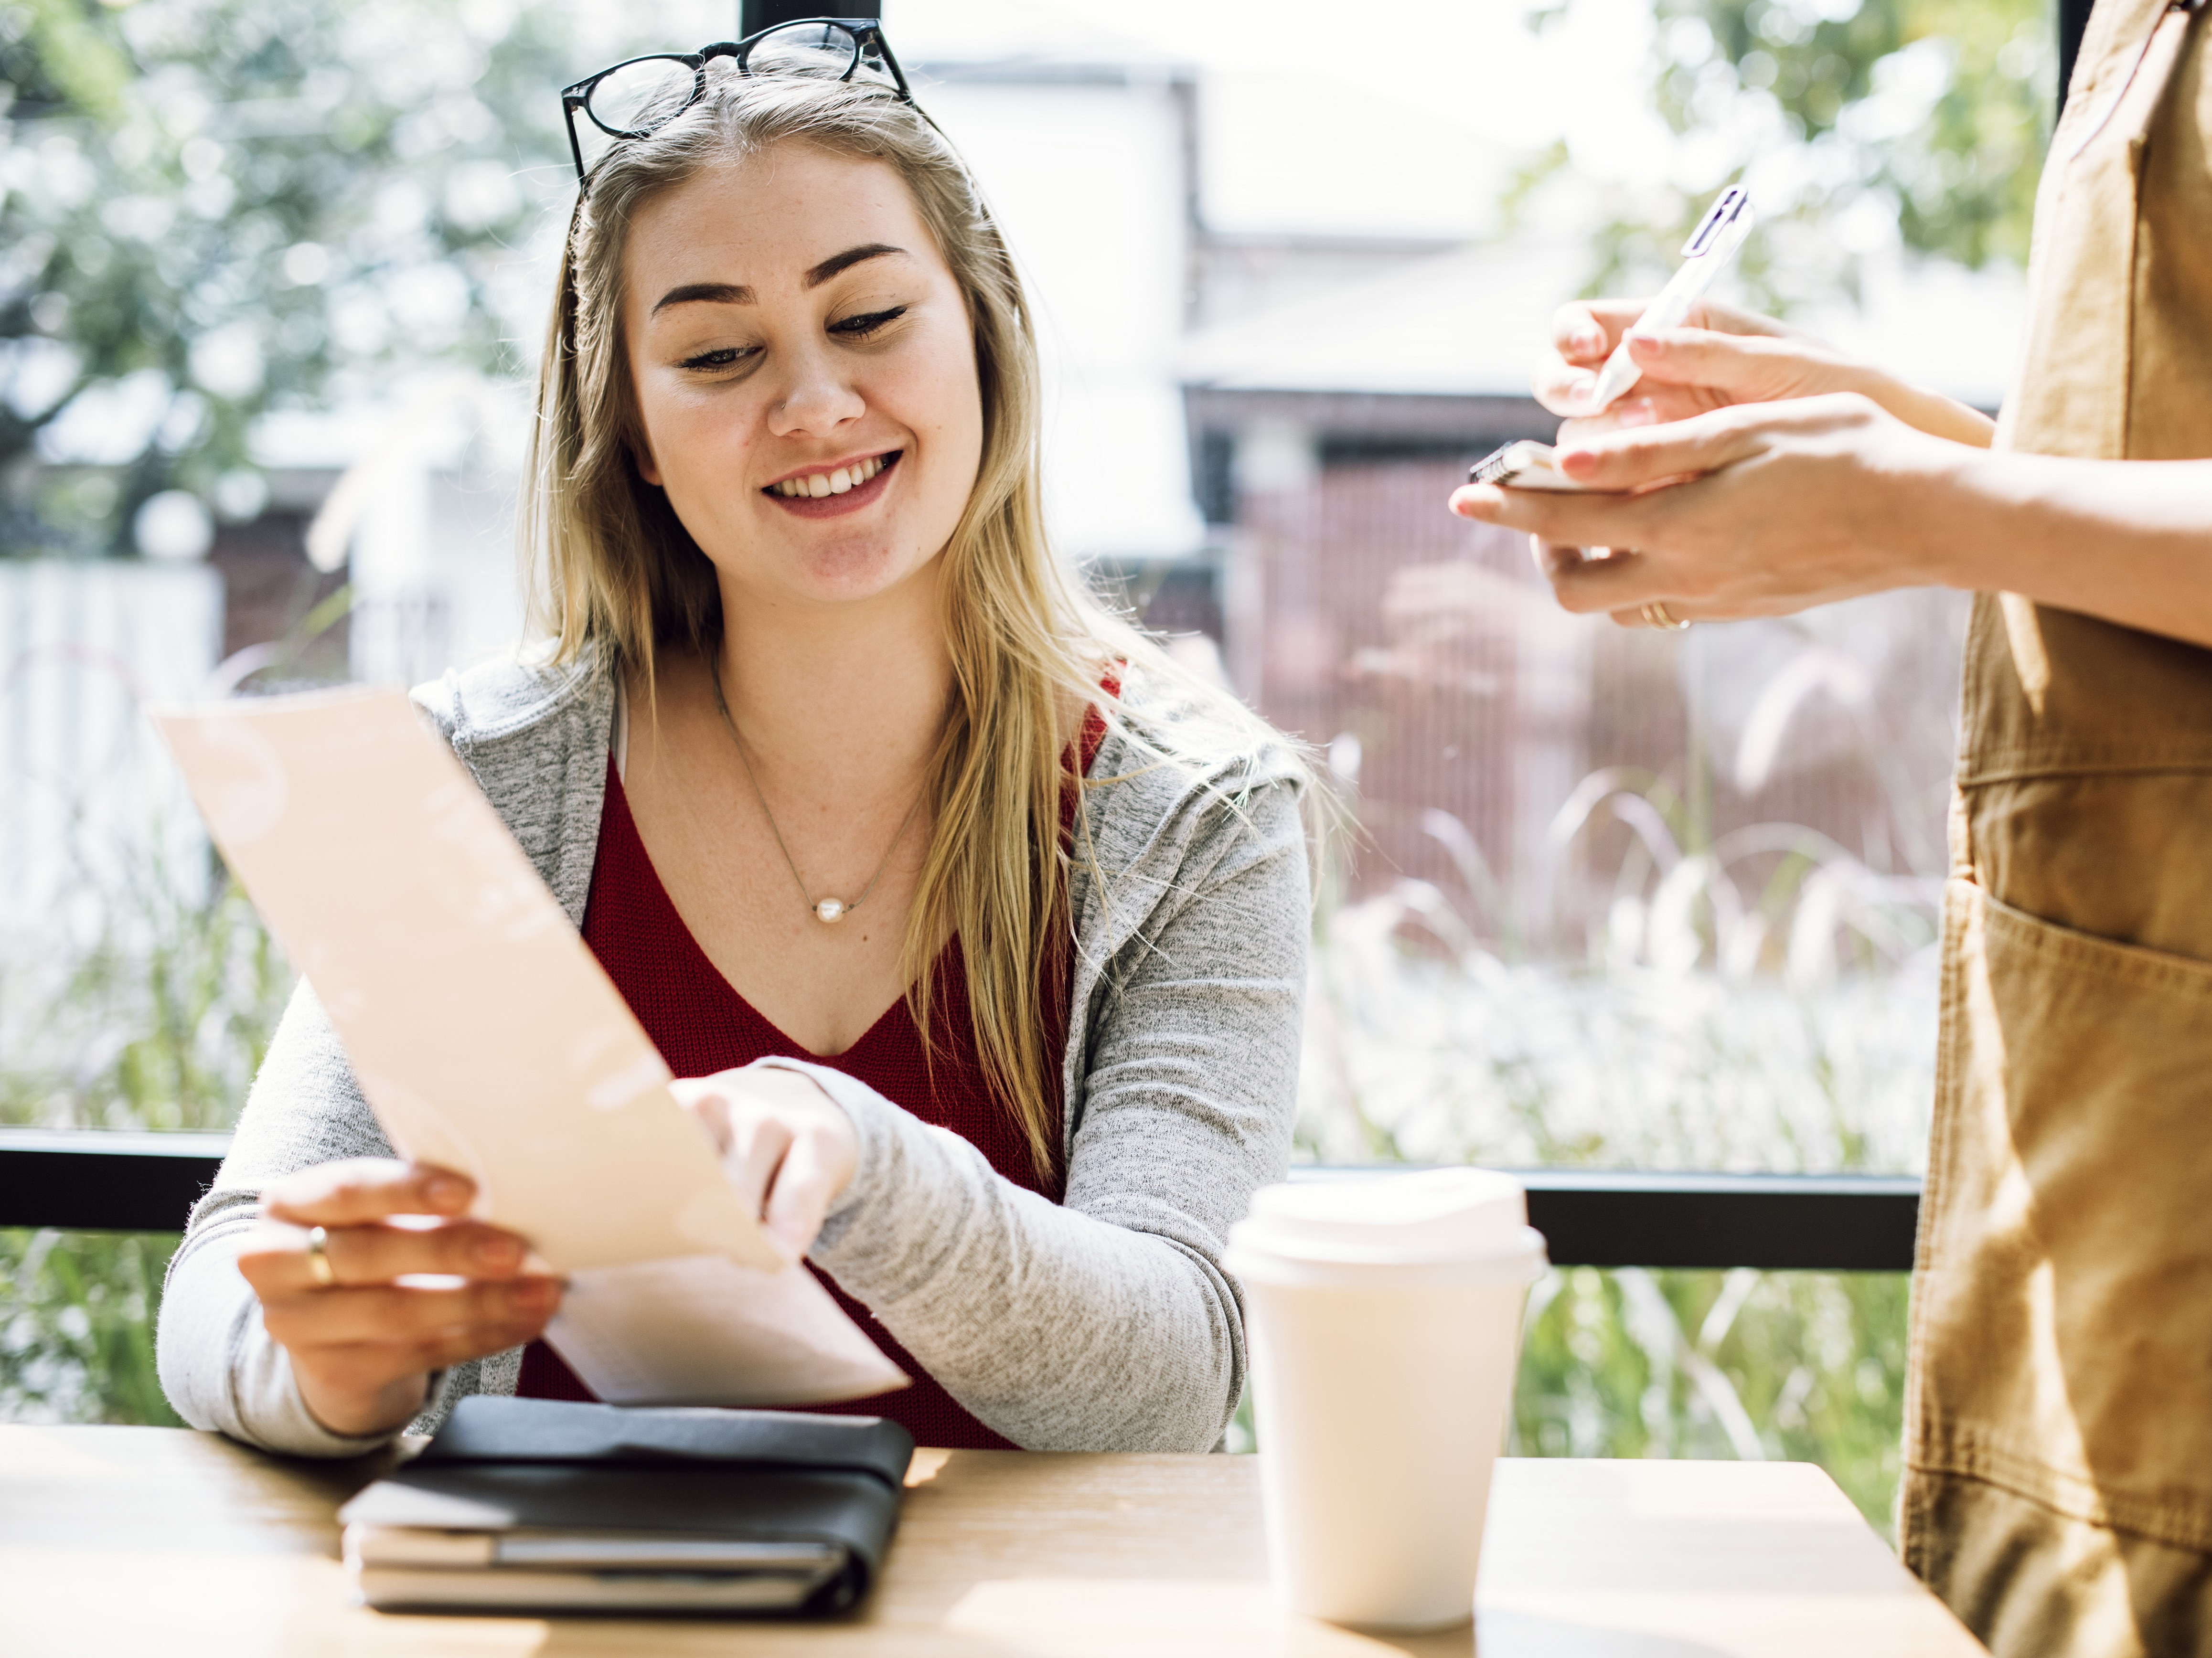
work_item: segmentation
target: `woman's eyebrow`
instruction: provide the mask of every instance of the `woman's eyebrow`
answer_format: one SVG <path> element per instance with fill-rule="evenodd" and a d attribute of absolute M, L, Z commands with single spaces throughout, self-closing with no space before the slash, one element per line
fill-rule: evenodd
<path fill-rule="evenodd" d="M 890 245 L 878 243 L 856 246 L 827 258 L 808 270 L 804 276 L 804 286 L 811 290 L 858 264 L 887 255 L 905 257 L 905 250 Z"/>
<path fill-rule="evenodd" d="M 657 315 L 663 309 L 677 305 L 695 302 L 750 305 L 757 301 L 753 289 L 743 285 L 709 282 L 681 285 L 668 291 L 655 303 L 650 314 Z"/>
<path fill-rule="evenodd" d="M 708 282 L 681 285 L 666 292 L 653 306 L 652 315 L 672 306 L 697 302 L 748 305 L 757 302 L 754 291 L 745 285 Z M 811 290 L 861 262 L 884 256 L 905 257 L 905 250 L 890 245 L 877 243 L 855 246 L 825 259 L 804 273 L 803 286 Z"/>

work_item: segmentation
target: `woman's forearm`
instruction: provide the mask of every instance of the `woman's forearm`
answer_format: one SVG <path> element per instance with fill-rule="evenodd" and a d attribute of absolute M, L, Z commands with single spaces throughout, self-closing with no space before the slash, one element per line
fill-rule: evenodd
<path fill-rule="evenodd" d="M 1954 457 L 1926 492 L 1908 489 L 1899 504 L 1905 537 L 1926 562 L 1932 580 L 1962 589 L 2017 592 L 2042 604 L 2212 647 L 2212 461 L 2106 461 L 1995 452 Z"/>
<path fill-rule="evenodd" d="M 854 1200 L 834 1215 L 810 1256 L 869 1309 L 965 1408 L 1024 1449 L 1205 1452 L 1218 1441 L 1242 1380 L 1236 1298 L 1218 1269 L 1170 1241 L 1067 1209 L 997 1177 L 978 1150 L 957 1134 L 926 1125 L 851 1078 L 822 1067 L 810 1072 L 853 1116 L 866 1148 Z"/>
<path fill-rule="evenodd" d="M 1884 371 L 1868 369 L 1838 389 L 1861 392 L 1899 420 L 1929 435 L 1987 450 L 1995 434 L 1995 422 L 1984 414 L 1955 399 L 1905 381 Z"/>

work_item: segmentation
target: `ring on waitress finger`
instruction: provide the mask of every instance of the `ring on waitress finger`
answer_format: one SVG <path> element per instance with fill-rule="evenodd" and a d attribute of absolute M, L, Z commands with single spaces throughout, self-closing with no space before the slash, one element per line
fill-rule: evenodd
<path fill-rule="evenodd" d="M 1667 609 L 1663 601 L 1652 601 L 1641 605 L 1642 616 L 1648 625 L 1659 630 L 1677 631 L 1686 629 L 1691 625 L 1689 621 L 1674 617 Z"/>
<path fill-rule="evenodd" d="M 310 1273 L 318 1287 L 328 1288 L 336 1285 L 337 1278 L 327 1252 L 327 1234 L 325 1228 L 318 1225 L 309 1230 L 305 1248 Z"/>

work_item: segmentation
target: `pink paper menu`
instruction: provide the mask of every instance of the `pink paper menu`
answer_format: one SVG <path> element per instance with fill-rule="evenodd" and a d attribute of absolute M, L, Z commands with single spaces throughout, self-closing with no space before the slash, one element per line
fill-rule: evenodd
<path fill-rule="evenodd" d="M 666 1066 L 520 847 L 456 757 L 398 690 L 350 689 L 152 711 L 228 862 L 330 1015 L 378 1121 L 401 1155 L 467 1172 L 478 1184 L 478 1216 L 522 1235 L 571 1288 L 550 1336 L 586 1382 L 612 1402 L 790 1403 L 862 1396 L 906 1380 L 805 1272 L 791 1268 L 726 1179 L 708 1135 L 670 1096 Z"/>

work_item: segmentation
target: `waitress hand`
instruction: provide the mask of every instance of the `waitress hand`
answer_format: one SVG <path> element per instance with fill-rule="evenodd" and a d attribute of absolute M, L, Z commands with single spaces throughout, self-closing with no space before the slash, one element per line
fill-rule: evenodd
<path fill-rule="evenodd" d="M 526 1245 L 512 1233 L 463 1218 L 476 1190 L 465 1175 L 391 1159 L 358 1159 L 310 1168 L 270 1183 L 262 1193 L 263 1215 L 237 1264 L 260 1300 L 264 1327 L 288 1352 L 302 1399 L 314 1418 L 334 1433 L 366 1436 L 400 1428 L 422 1407 L 430 1371 L 525 1344 L 538 1336 L 558 1306 L 562 1288 L 556 1278 L 524 1272 Z M 313 1228 L 323 1229 L 322 1274 L 309 1248 Z"/>
<path fill-rule="evenodd" d="M 1939 507 L 1963 465 L 1981 463 L 1978 452 L 1917 431 L 1863 395 L 1836 394 L 1723 408 L 1667 424 L 1602 433 L 1560 446 L 1553 465 L 1592 495 L 1465 486 L 1450 498 L 1454 512 L 1530 533 L 1559 603 L 1571 612 L 1606 612 L 1624 626 L 1651 625 L 1642 607 L 1657 601 L 1680 622 L 1786 614 L 1825 603 L 1906 585 L 1960 585 L 1960 574 L 1938 568 L 1916 549 L 1946 545 Z M 1613 550 L 1585 559 L 1582 547 Z"/>
<path fill-rule="evenodd" d="M 1532 380 L 1534 395 L 1549 411 L 1568 416 L 1559 440 L 1569 443 L 1601 432 L 1678 421 L 1728 406 L 1852 392 L 1866 397 L 1903 422 L 1934 435 L 1986 447 L 1995 427 L 1986 416 L 1952 399 L 1913 386 L 1771 318 L 1703 300 L 1690 312 L 1689 326 L 1648 331 L 1636 328 L 1648 300 L 1599 300 L 1564 305 L 1553 316 L 1552 349 L 1540 358 Z M 1600 414 L 1587 410 L 1600 367 L 1625 339 L 1642 376 L 1628 392 Z"/>
<path fill-rule="evenodd" d="M 728 1178 L 775 1241 L 794 1260 L 804 1256 L 823 1226 L 830 1208 L 850 1183 L 858 1164 L 858 1135 L 849 1117 L 813 1080 L 802 1073 L 772 1067 L 748 1066 L 670 1084 L 672 1091 L 708 1128 L 722 1154 Z"/>

